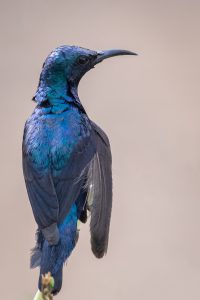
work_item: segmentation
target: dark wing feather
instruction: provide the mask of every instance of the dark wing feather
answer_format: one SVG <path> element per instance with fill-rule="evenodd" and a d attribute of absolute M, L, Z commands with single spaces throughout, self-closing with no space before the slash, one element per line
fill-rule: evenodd
<path fill-rule="evenodd" d="M 60 173 L 59 179 L 55 183 L 55 187 L 56 191 L 59 201 L 60 207 L 59 220 L 62 221 L 70 210 L 72 203 L 76 201 L 82 191 L 83 186 L 84 186 L 87 175 L 88 170 L 88 166 L 94 155 L 96 151 L 95 146 L 93 139 L 93 133 L 87 138 L 83 138 L 82 142 L 78 144 L 76 148 L 74 149 L 69 161 L 65 168 L 63 169 L 61 175 Z"/>
<path fill-rule="evenodd" d="M 29 198 L 32 208 L 35 219 L 40 229 L 48 227 L 54 223 L 57 223 L 58 219 L 59 211 L 59 203 L 50 172 L 42 176 L 33 168 L 32 164 L 29 160 L 28 156 L 24 154 L 23 157 L 23 169 L 26 186 Z"/>
<path fill-rule="evenodd" d="M 88 175 L 88 180 L 87 184 L 89 192 L 88 193 L 88 206 L 91 213 L 90 232 L 91 230 L 91 244 L 92 250 L 94 254 L 97 258 L 102 258 L 107 251 L 109 234 L 109 232 L 112 204 L 112 159 L 110 146 L 108 138 L 101 128 L 100 128 L 92 121 L 92 126 L 95 134 L 94 135 L 96 147 L 97 151 L 93 159 L 90 164 Z"/>
<path fill-rule="evenodd" d="M 31 204 L 35 219 L 40 229 L 47 235 L 44 237 L 48 239 L 47 234 L 54 235 L 55 238 L 56 229 L 54 225 L 61 223 L 64 219 L 69 211 L 73 202 L 75 202 L 80 193 L 85 181 L 86 174 L 80 178 L 80 174 L 86 173 L 88 164 L 92 159 L 95 153 L 95 146 L 92 139 L 93 135 L 91 135 L 82 139 L 73 150 L 69 160 L 65 167 L 61 171 L 60 175 L 56 177 L 52 176 L 51 170 L 42 175 L 40 171 L 36 171 L 29 156 L 25 154 L 27 152 L 23 150 L 23 168 L 26 185 L 29 198 Z M 44 230 L 50 228 L 49 232 L 44 232 Z"/>

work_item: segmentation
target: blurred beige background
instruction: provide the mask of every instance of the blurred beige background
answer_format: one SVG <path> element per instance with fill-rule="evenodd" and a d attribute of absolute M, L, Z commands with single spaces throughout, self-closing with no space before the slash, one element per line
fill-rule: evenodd
<path fill-rule="evenodd" d="M 64 282 L 62 291 L 56 299 L 119 300 L 177 300 L 200 299 L 200 100 L 200 2 L 188 0 L 152 1 L 138 0 L 110 1 L 102 0 L 94 1 L 34 0 L 4 1 L 0 0 L 0 8 L 1 54 L 0 58 L 1 94 L 0 128 L 1 140 L 0 170 L 1 174 L 0 229 L 1 240 L 0 255 L 0 269 L 1 299 L 32 300 L 37 287 L 38 270 L 29 270 L 29 250 L 34 244 L 34 234 L 36 227 L 28 200 L 24 184 L 21 165 L 21 145 L 24 122 L 34 109 L 34 103 L 30 101 L 35 91 L 43 60 L 54 47 L 63 44 L 74 44 L 93 49 L 125 48 L 139 53 L 139 57 L 120 57 L 107 60 L 85 76 L 80 85 L 79 94 L 90 117 L 105 129 L 111 139 L 113 155 L 114 191 L 114 202 L 108 255 L 102 260 L 95 260 L 90 250 L 88 226 L 82 226 L 80 240 L 64 272 Z"/>

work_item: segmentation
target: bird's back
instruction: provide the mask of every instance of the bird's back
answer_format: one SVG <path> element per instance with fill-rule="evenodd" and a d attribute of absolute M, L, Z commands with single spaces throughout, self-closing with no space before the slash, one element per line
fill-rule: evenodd
<path fill-rule="evenodd" d="M 27 190 L 28 192 L 34 215 L 39 227 L 39 231 L 48 236 L 55 235 L 55 223 L 59 231 L 59 243 L 52 248 L 44 238 L 38 240 L 36 247 L 33 252 L 31 263 L 33 267 L 40 265 L 40 271 L 42 275 L 50 270 L 56 280 L 55 293 L 61 288 L 62 276 L 62 266 L 64 262 L 70 254 L 75 245 L 77 237 L 77 222 L 85 205 L 86 195 L 81 193 L 85 180 L 81 175 L 94 155 L 95 149 L 91 137 L 92 131 L 89 119 L 86 115 L 74 107 L 70 108 L 58 114 L 52 114 L 49 108 L 36 108 L 34 112 L 27 121 L 25 126 L 23 144 L 23 166 Z M 39 280 L 39 287 L 41 283 Z"/>
<path fill-rule="evenodd" d="M 34 169 L 35 169 L 41 172 L 52 172 L 52 177 L 58 177 L 66 166 L 70 163 L 70 159 L 74 149 L 89 137 L 91 133 L 91 127 L 88 119 L 86 115 L 82 113 L 76 108 L 69 109 L 59 114 L 51 114 L 49 110 L 44 108 L 36 108 L 34 112 L 27 121 L 25 127 L 23 146 L 23 152 L 28 158 Z M 84 142 L 81 147 L 84 148 Z M 77 150 L 81 152 L 81 149 Z"/>

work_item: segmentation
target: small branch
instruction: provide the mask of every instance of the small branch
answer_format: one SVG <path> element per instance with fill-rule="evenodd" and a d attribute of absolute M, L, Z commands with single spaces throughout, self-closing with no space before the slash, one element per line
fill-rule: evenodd
<path fill-rule="evenodd" d="M 54 278 L 52 277 L 50 272 L 42 276 L 42 286 L 41 293 L 39 290 L 36 294 L 34 298 L 34 300 L 53 300 L 52 289 L 53 291 L 54 283 Z"/>

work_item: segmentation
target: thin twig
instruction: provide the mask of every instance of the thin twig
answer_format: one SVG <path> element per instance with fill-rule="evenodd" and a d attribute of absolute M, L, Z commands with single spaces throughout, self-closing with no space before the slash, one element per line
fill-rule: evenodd
<path fill-rule="evenodd" d="M 34 298 L 34 300 L 53 300 L 52 290 L 54 286 L 54 278 L 52 277 L 50 272 L 42 276 L 42 284 L 41 293 L 39 290 L 36 294 Z"/>

